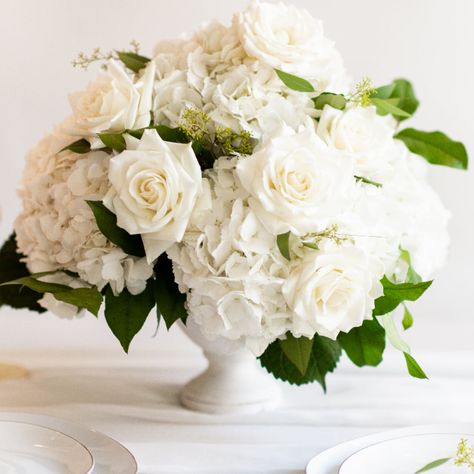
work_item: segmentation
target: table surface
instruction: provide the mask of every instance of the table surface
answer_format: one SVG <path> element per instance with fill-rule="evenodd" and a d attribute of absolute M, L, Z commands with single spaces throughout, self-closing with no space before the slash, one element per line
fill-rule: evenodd
<path fill-rule="evenodd" d="M 381 367 L 357 369 L 344 362 L 337 372 L 328 377 L 328 393 L 324 394 L 317 384 L 294 388 L 283 383 L 284 402 L 276 411 L 249 416 L 218 416 L 195 413 L 180 407 L 178 400 L 180 386 L 204 368 L 206 361 L 196 352 L 179 358 L 173 351 L 159 358 L 145 351 L 126 360 L 104 351 L 53 350 L 47 351 L 10 351 L 0 353 L 2 362 L 19 362 L 31 369 L 31 376 L 26 380 L 0 380 L 0 409 L 45 414 L 83 423 L 107 434 L 121 442 L 137 457 L 140 474 L 165 474 L 183 473 L 206 474 L 301 474 L 310 458 L 325 449 L 344 441 L 372 433 L 398 427 L 435 423 L 474 422 L 474 355 L 465 353 L 419 354 L 430 377 L 429 381 L 412 379 L 406 374 L 399 354 L 391 351 Z"/>

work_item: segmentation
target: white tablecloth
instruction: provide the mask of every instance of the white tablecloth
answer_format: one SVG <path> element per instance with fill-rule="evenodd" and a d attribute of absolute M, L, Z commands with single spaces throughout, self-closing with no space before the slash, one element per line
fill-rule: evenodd
<path fill-rule="evenodd" d="M 329 391 L 325 396 L 317 384 L 298 388 L 283 385 L 285 402 L 277 411 L 249 416 L 214 416 L 195 413 L 179 407 L 178 394 L 181 386 L 204 367 L 204 359 L 195 356 L 179 359 L 172 353 L 157 360 L 149 354 L 127 360 L 100 352 L 78 352 L 70 350 L 59 352 L 0 352 L 0 360 L 20 362 L 31 368 L 31 377 L 26 380 L 0 381 L 0 410 L 30 412 L 55 416 L 83 423 L 114 437 L 128 447 L 138 459 L 141 474 L 167 474 L 182 473 L 205 474 L 302 474 L 308 460 L 317 453 L 340 442 L 371 433 L 392 428 L 427 423 L 474 422 L 474 356 L 460 353 L 419 355 L 431 377 L 429 381 L 412 380 L 405 372 L 402 359 L 395 353 L 389 354 L 388 360 L 378 369 L 356 369 L 344 362 L 338 372 L 328 376 Z"/>

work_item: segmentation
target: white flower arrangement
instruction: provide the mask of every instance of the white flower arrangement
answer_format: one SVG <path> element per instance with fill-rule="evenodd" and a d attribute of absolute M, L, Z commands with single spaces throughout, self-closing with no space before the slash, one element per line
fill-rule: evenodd
<path fill-rule="evenodd" d="M 252 2 L 244 11 L 235 15 L 229 27 L 213 22 L 186 39 L 159 42 L 151 60 L 134 49 L 130 52 L 81 54 L 75 64 L 83 67 L 102 59 L 105 71 L 84 91 L 71 95 L 72 114 L 27 155 L 21 195 L 23 210 L 15 222 L 15 233 L 2 248 L 0 257 L 11 263 L 1 275 L 0 304 L 52 311 L 65 318 L 82 313 L 83 308 L 97 315 L 102 303 L 108 323 L 125 350 L 155 305 L 169 328 L 178 319 L 193 318 L 207 337 L 237 340 L 246 345 L 276 377 L 299 384 L 317 380 L 325 387 L 325 375 L 334 369 L 343 349 L 356 365 L 378 365 L 382 359 L 386 336 L 395 341 L 394 309 L 419 298 L 430 285 L 432 272 L 444 263 L 448 241 L 446 226 L 449 215 L 425 178 L 428 163 L 466 169 L 467 155 L 464 146 L 441 133 L 399 128 L 419 107 L 410 82 L 402 79 L 375 89 L 367 79 L 353 87 L 333 42 L 324 36 L 322 24 L 306 12 L 289 5 Z M 417 378 L 426 375 L 402 344 L 409 372 Z M 405 305 L 403 327 L 408 329 L 413 319 Z M 10 284 L 24 284 L 23 293 L 12 291 Z"/>

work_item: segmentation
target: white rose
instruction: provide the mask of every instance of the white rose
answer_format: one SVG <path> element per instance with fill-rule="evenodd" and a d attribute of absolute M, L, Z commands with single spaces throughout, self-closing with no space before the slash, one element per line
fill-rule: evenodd
<path fill-rule="evenodd" d="M 335 339 L 340 331 L 347 332 L 353 328 L 361 325 L 365 319 L 371 319 L 375 299 L 383 294 L 383 289 L 380 281 L 384 273 L 383 265 L 377 260 L 367 255 L 354 247 L 331 246 L 321 252 L 308 252 L 307 258 L 296 264 L 282 287 L 282 291 L 288 305 L 294 311 L 293 333 L 311 338 L 315 333 Z"/>
<path fill-rule="evenodd" d="M 84 91 L 70 95 L 70 102 L 73 112 L 73 121 L 71 127 L 76 134 L 92 135 L 105 131 L 121 131 L 127 129 L 134 129 L 148 126 L 150 119 L 152 92 L 155 74 L 155 64 L 152 60 L 137 80 L 133 82 L 131 78 L 116 61 L 112 60 L 107 65 L 107 71 L 102 74 Z"/>
<path fill-rule="evenodd" d="M 321 21 L 314 19 L 306 10 L 299 10 L 293 6 L 280 3 L 262 3 L 255 1 L 245 10 L 233 19 L 237 26 L 243 47 L 249 56 L 257 59 L 270 66 L 314 81 L 318 89 L 336 88 L 337 83 L 346 83 L 346 75 L 341 56 L 335 48 L 334 43 L 325 37 Z"/>
<path fill-rule="evenodd" d="M 290 231 L 297 235 L 301 235 L 326 228 L 330 220 L 334 219 L 347 202 L 355 184 L 350 161 L 344 161 L 338 156 L 331 152 L 310 127 L 296 135 L 287 129 L 283 129 L 251 156 L 241 158 L 237 166 L 237 173 L 242 185 L 250 194 L 249 205 L 269 232 L 275 235 Z"/>
<path fill-rule="evenodd" d="M 377 114 L 375 107 L 353 107 L 342 111 L 326 105 L 318 122 L 317 133 L 325 142 L 328 146 L 337 150 L 350 153 L 355 158 L 357 173 L 367 173 L 371 176 L 378 175 L 388 166 L 390 157 L 395 153 L 393 136 L 396 124 L 391 116 L 383 117 Z"/>
<path fill-rule="evenodd" d="M 146 252 L 147 261 L 151 262 L 170 247 L 173 243 L 181 241 L 202 186 L 201 170 L 190 144 L 167 143 L 162 140 L 155 130 L 145 130 L 141 141 L 127 136 L 127 149 L 110 160 L 109 178 L 111 188 L 104 199 L 104 203 L 117 217 L 117 224 L 131 234 L 141 234 Z"/>

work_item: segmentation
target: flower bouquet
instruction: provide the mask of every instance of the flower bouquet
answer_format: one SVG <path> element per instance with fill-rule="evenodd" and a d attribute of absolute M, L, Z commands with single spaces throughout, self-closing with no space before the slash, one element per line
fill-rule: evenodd
<path fill-rule="evenodd" d="M 425 178 L 429 164 L 466 169 L 468 160 L 464 146 L 440 132 L 421 131 L 404 125 L 419 107 L 411 83 L 403 78 L 377 88 L 366 78 L 353 84 L 333 43 L 324 36 L 321 22 L 291 5 L 253 2 L 227 26 L 213 21 L 189 37 L 158 43 L 151 57 L 143 56 L 134 41 L 129 51 L 81 53 L 73 63 L 82 68 L 100 62 L 104 71 L 83 91 L 69 96 L 73 113 L 28 153 L 20 195 L 24 208 L 15 223 L 15 232 L 1 249 L 0 304 L 52 312 L 68 319 L 87 311 L 97 316 L 102 307 L 107 323 L 125 351 L 150 314 L 163 320 L 168 328 L 178 321 L 193 323 L 205 338 L 244 345 L 274 377 L 296 384 L 318 381 L 325 389 L 326 374 L 334 370 L 343 350 L 357 366 L 380 364 L 387 339 L 403 352 L 410 375 L 426 377 L 400 336 L 397 309 L 402 308 L 401 325 L 407 330 L 413 323 L 407 303 L 419 299 L 431 284 L 430 274 L 443 263 L 448 242 L 446 227 L 449 215 Z"/>

